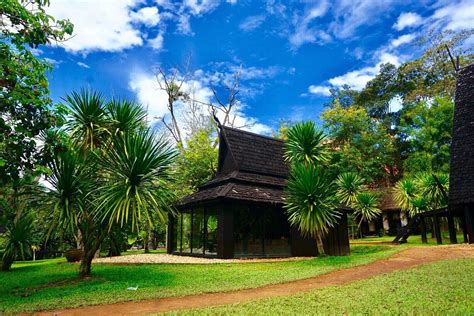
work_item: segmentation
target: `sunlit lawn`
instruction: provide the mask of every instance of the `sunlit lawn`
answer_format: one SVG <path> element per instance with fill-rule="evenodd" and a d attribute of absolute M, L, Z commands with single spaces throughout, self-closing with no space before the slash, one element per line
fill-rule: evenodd
<path fill-rule="evenodd" d="M 421 266 L 414 269 L 396 272 L 359 281 L 343 286 L 334 286 L 285 297 L 259 300 L 243 304 L 230 305 L 219 307 L 186 311 L 179 314 L 194 315 L 208 315 L 212 314 L 223 315 L 313 315 L 317 314 L 330 315 L 474 315 L 474 258 L 442 261 Z"/>
<path fill-rule="evenodd" d="M 361 243 L 365 244 L 371 242 L 375 243 L 379 242 L 388 243 L 392 242 L 396 238 L 393 236 L 383 236 L 381 237 L 368 237 L 356 239 L 350 241 L 351 244 L 356 245 Z M 437 245 L 436 238 L 431 238 L 431 234 L 427 234 L 428 242 L 427 244 L 422 243 L 421 235 L 411 235 L 408 239 L 406 245 L 409 246 L 416 246 L 427 245 L 425 246 Z M 442 233 L 443 237 L 442 239 L 444 244 L 450 244 L 449 233 L 447 232 Z M 463 234 L 457 234 L 457 239 L 458 243 L 463 242 Z"/>
<path fill-rule="evenodd" d="M 263 263 L 190 265 L 186 264 L 157 264 L 125 265 L 93 264 L 93 278 L 81 281 L 77 279 L 78 264 L 67 264 L 63 258 L 30 262 L 15 263 L 10 273 L 0 273 L 0 312 L 12 312 L 31 311 L 117 302 L 122 301 L 185 295 L 208 292 L 225 291 L 262 286 L 268 284 L 285 282 L 318 275 L 342 268 L 369 263 L 377 259 L 388 257 L 404 248 L 399 246 L 392 247 L 384 245 L 368 246 L 352 246 L 352 255 L 344 257 L 328 257 L 297 261 Z M 137 285 L 139 290 L 133 291 L 126 289 Z"/>

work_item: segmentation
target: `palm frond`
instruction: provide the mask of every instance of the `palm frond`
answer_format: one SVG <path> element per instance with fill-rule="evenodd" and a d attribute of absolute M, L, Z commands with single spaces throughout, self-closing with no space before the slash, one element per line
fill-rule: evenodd
<path fill-rule="evenodd" d="M 417 197 L 417 193 L 416 184 L 414 180 L 410 178 L 406 178 L 399 180 L 396 184 L 394 188 L 394 199 L 398 206 L 403 210 L 410 212 L 413 206 L 412 204 L 413 200 Z"/>
<path fill-rule="evenodd" d="M 284 206 L 289 217 L 289 221 L 293 226 L 298 228 L 303 235 L 308 235 L 314 237 L 327 232 L 329 228 L 334 226 L 341 215 L 336 209 L 335 199 L 334 197 L 335 187 L 329 176 L 324 171 L 321 167 L 311 165 L 307 166 L 301 163 L 293 165 L 292 173 L 287 186 Z"/>
<path fill-rule="evenodd" d="M 29 254 L 32 241 L 33 220 L 31 216 L 27 215 L 24 215 L 7 227 L 7 230 L 4 236 L 6 243 L 3 256 L 3 260 L 7 259 L 14 260 L 17 256 L 24 260 L 25 259 L 25 255 Z"/>
<path fill-rule="evenodd" d="M 106 106 L 106 111 L 109 122 L 108 127 L 110 134 L 115 135 L 119 133 L 125 133 L 135 131 L 145 126 L 145 121 L 147 113 L 142 106 L 134 102 L 122 99 L 112 99 Z"/>
<path fill-rule="evenodd" d="M 164 139 L 157 139 L 153 133 L 147 130 L 140 130 L 135 133 L 113 135 L 110 148 L 106 150 L 104 154 L 96 157 L 98 163 L 101 168 L 102 178 L 98 188 L 94 192 L 96 199 L 96 215 L 101 221 L 106 222 L 111 226 L 116 222 L 122 226 L 130 221 L 135 229 L 143 216 L 150 222 L 151 212 L 155 212 L 161 220 L 166 221 L 166 213 L 174 211 L 171 205 L 174 199 L 174 192 L 169 188 L 169 184 L 172 180 L 171 173 L 171 168 L 176 156 L 176 152 Z"/>
<path fill-rule="evenodd" d="M 353 206 L 354 212 L 355 217 L 359 218 L 361 223 L 364 221 L 371 221 L 378 217 L 381 213 L 381 210 L 379 208 L 379 201 L 376 195 L 372 192 L 362 192 L 357 194 L 355 202 Z"/>
<path fill-rule="evenodd" d="M 83 89 L 79 92 L 73 92 L 65 97 L 64 100 L 69 108 L 71 118 L 67 125 L 71 133 L 71 136 L 82 149 L 86 151 L 92 150 L 101 144 L 106 134 L 105 129 L 106 124 L 104 102 L 102 95 L 98 92 Z"/>
<path fill-rule="evenodd" d="M 339 175 L 336 181 L 337 188 L 337 192 L 336 194 L 338 198 L 340 203 L 350 207 L 355 203 L 357 199 L 357 195 L 363 190 L 364 179 L 356 173 L 352 172 L 347 172 Z"/>
<path fill-rule="evenodd" d="M 323 131 L 319 129 L 317 129 L 315 123 L 310 121 L 295 124 L 288 132 L 288 138 L 286 146 L 285 159 L 290 162 L 295 163 L 313 164 L 318 163 L 326 163 L 330 157 L 329 150 L 324 142 L 326 137 Z"/>
<path fill-rule="evenodd" d="M 427 202 L 432 208 L 436 208 L 446 206 L 448 202 L 445 193 L 447 193 L 449 189 L 449 174 L 422 174 L 417 177 L 416 181 L 419 186 L 420 194 L 426 198 Z"/>

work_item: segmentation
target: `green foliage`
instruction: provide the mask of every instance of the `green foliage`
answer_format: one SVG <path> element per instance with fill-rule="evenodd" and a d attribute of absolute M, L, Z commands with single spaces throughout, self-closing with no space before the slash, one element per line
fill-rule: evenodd
<path fill-rule="evenodd" d="M 176 175 L 177 179 L 176 184 L 176 191 L 178 196 L 180 197 L 193 192 L 200 186 L 204 184 L 214 176 L 217 168 L 218 151 L 214 129 L 212 127 L 208 127 L 199 130 L 192 135 L 187 139 L 185 147 L 180 147 L 180 154 L 177 159 L 176 168 Z"/>
<path fill-rule="evenodd" d="M 412 178 L 407 177 L 402 179 L 397 182 L 394 188 L 394 198 L 399 207 L 413 215 L 429 210 L 431 210 L 446 206 L 448 202 L 449 178 L 449 174 L 431 174 L 425 173 L 423 174 L 418 174 Z"/>
<path fill-rule="evenodd" d="M 15 221 L 8 227 L 6 233 L 4 237 L 6 241 L 5 243 L 5 247 L 2 259 L 2 270 L 6 271 L 10 270 L 12 264 L 16 257 L 18 256 L 24 260 L 26 254 L 29 254 L 32 241 L 32 231 L 33 221 L 31 217 L 32 216 L 24 215 Z"/>
<path fill-rule="evenodd" d="M 85 152 L 91 151 L 100 146 L 104 141 L 107 135 L 106 130 L 107 122 L 105 104 L 105 100 L 99 92 L 86 90 L 82 89 L 79 93 L 75 91 L 65 97 L 66 104 L 69 109 L 71 118 L 67 124 L 70 131 L 70 138 Z M 111 105 L 111 110 L 116 109 L 115 105 Z M 115 120 L 112 120 L 112 124 L 116 123 L 115 118 L 111 116 Z"/>
<path fill-rule="evenodd" d="M 146 119 L 147 114 L 145 110 L 142 106 L 133 102 L 126 100 L 114 99 L 109 102 L 106 105 L 105 111 L 107 116 L 108 126 L 109 133 L 113 135 L 127 133 L 136 131 L 143 127 Z"/>
<path fill-rule="evenodd" d="M 68 20 L 57 20 L 45 13 L 45 7 L 49 2 L 45 0 L 26 1 L 10 0 L 2 0 L 0 12 L 1 23 L 0 28 L 0 97 L 2 101 L 0 105 L 0 183 L 7 183 L 13 181 L 37 167 L 39 153 L 36 143 L 33 139 L 42 131 L 54 125 L 56 120 L 54 113 L 50 109 L 52 102 L 50 98 L 46 73 L 50 70 L 50 65 L 34 56 L 27 46 L 32 48 L 55 41 L 63 40 L 68 35 L 72 34 L 73 26 Z M 31 10 L 31 5 L 35 6 L 35 10 Z"/>
<path fill-rule="evenodd" d="M 329 152 L 325 143 L 324 142 L 326 138 L 323 131 L 316 128 L 315 123 L 311 121 L 308 121 L 296 124 L 288 131 L 288 139 L 286 145 L 285 159 L 291 163 L 316 164 L 323 164 L 329 161 Z"/>
<path fill-rule="evenodd" d="M 351 206 L 355 203 L 357 199 L 357 195 L 363 191 L 364 179 L 356 173 L 352 172 L 346 172 L 339 175 L 336 181 L 337 189 L 336 195 L 340 203 L 341 203 L 347 206 Z"/>
<path fill-rule="evenodd" d="M 445 97 L 437 97 L 431 102 L 419 102 L 405 106 L 400 115 L 400 122 L 398 127 L 401 137 L 409 146 L 409 150 L 405 153 L 406 157 L 404 164 L 404 168 L 407 173 L 430 172 L 434 171 L 439 172 L 449 172 L 450 150 L 450 146 L 452 137 L 453 123 L 454 105 L 452 101 Z"/>
<path fill-rule="evenodd" d="M 174 199 L 174 194 L 167 185 L 171 180 L 171 167 L 177 154 L 163 139 L 157 140 L 154 134 L 147 130 L 140 130 L 136 132 L 112 137 L 111 144 L 104 152 L 96 157 L 100 171 L 99 187 L 94 190 L 97 216 L 103 221 L 109 222 L 110 227 L 117 222 L 122 226 L 130 221 L 133 227 L 137 227 L 142 216 L 151 223 L 151 213 L 157 214 L 162 222 L 167 221 L 166 214 L 172 211 L 171 205 Z"/>
<path fill-rule="evenodd" d="M 376 195 L 372 192 L 360 192 L 356 197 L 356 199 L 353 205 L 354 211 L 352 215 L 359 219 L 359 226 L 364 220 L 369 222 L 380 216 L 381 212 L 382 212 L 379 208 L 379 201 Z"/>
<path fill-rule="evenodd" d="M 386 169 L 393 169 L 394 163 L 393 155 L 395 150 L 393 138 L 378 120 L 369 116 L 367 112 L 363 107 L 355 106 L 343 107 L 338 102 L 324 111 L 321 116 L 330 139 L 330 144 L 333 150 L 330 166 L 334 171 L 334 173 L 356 172 L 369 183 L 376 183 L 388 179 L 392 176 Z"/>
<path fill-rule="evenodd" d="M 336 202 L 334 198 L 335 187 L 327 172 L 321 167 L 315 166 L 311 164 L 307 166 L 301 163 L 293 165 L 291 176 L 287 184 L 285 206 L 291 225 L 298 228 L 302 234 L 314 237 L 327 232 L 329 228 L 334 226 L 340 216 L 339 212 L 335 210 L 336 206 Z"/>

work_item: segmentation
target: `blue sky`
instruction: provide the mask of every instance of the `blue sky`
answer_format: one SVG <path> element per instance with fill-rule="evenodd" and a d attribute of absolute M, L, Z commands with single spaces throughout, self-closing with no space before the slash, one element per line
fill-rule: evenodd
<path fill-rule="evenodd" d="M 313 1 L 299 2 L 290 1 L 194 0 L 175 1 L 159 0 L 51 0 L 50 14 L 58 18 L 69 18 L 75 25 L 75 36 L 69 40 L 51 47 L 41 47 L 35 53 L 53 63 L 54 69 L 50 76 L 52 94 L 55 102 L 70 91 L 85 87 L 98 88 L 105 96 L 121 96 L 135 99 L 148 108 L 152 118 L 161 116 L 166 112 L 164 95 L 158 88 L 156 70 L 158 66 L 166 68 L 183 67 L 189 58 L 189 74 L 185 87 L 194 91 L 196 99 L 206 102 L 212 101 L 211 87 L 223 92 L 223 87 L 232 81 L 232 76 L 236 71 L 240 72 L 240 102 L 237 123 L 259 133 L 267 133 L 276 128 L 280 119 L 301 120 L 318 118 L 327 99 L 329 88 L 347 84 L 359 90 L 376 74 L 381 62 L 398 64 L 418 56 L 421 51 L 415 40 L 430 29 L 462 29 L 474 26 L 474 0 L 427 1 L 362 0 Z"/>

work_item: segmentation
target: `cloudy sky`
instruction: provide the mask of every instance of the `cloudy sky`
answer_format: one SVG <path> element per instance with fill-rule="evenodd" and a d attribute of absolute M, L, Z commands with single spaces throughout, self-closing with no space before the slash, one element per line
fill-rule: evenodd
<path fill-rule="evenodd" d="M 239 98 L 242 104 L 239 120 L 242 124 L 253 123 L 252 130 L 259 133 L 267 133 L 276 127 L 280 119 L 300 120 L 318 118 L 331 87 L 340 87 L 345 83 L 359 90 L 377 73 L 380 63 L 389 62 L 397 65 L 421 54 L 415 39 L 430 29 L 452 29 L 457 30 L 474 26 L 474 0 L 405 1 L 387 0 L 286 1 L 214 0 L 51 0 L 50 14 L 58 18 L 69 18 L 75 25 L 75 35 L 66 42 L 50 47 L 42 47 L 34 53 L 54 64 L 54 69 L 50 76 L 53 97 L 56 102 L 66 93 L 82 87 L 99 89 L 105 96 L 121 96 L 135 99 L 147 107 L 152 117 L 164 115 L 166 98 L 159 90 L 155 75 L 157 67 L 183 67 L 189 61 L 190 76 L 186 83 L 187 87 L 192 87 L 196 98 L 206 102 L 212 98 L 211 88 L 221 89 L 223 84 L 231 82 L 233 73 L 241 71 Z"/>

